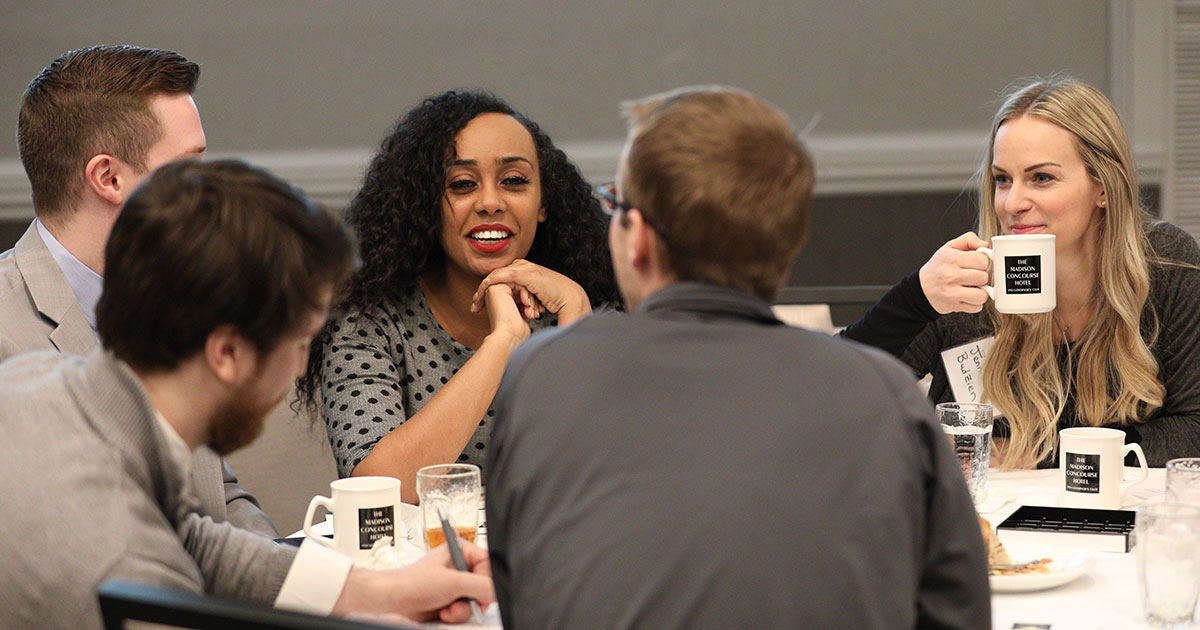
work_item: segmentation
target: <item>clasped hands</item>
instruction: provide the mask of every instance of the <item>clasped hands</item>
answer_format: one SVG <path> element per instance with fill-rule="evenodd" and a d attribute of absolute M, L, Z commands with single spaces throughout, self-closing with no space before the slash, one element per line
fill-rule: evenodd
<path fill-rule="evenodd" d="M 472 299 L 471 312 L 478 312 L 485 307 L 494 329 L 507 325 L 520 325 L 524 330 L 524 336 L 529 335 L 528 319 L 537 319 L 547 312 L 557 314 L 559 325 L 566 325 L 591 312 L 590 302 L 586 293 L 579 284 L 562 274 L 520 258 L 508 265 L 492 272 L 482 280 Z"/>

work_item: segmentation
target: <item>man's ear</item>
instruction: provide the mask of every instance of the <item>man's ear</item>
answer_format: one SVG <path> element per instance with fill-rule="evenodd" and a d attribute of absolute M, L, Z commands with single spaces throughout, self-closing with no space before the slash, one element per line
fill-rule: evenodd
<path fill-rule="evenodd" d="M 206 364 L 216 379 L 226 385 L 234 385 L 243 381 L 246 377 L 254 372 L 257 359 L 257 353 L 253 345 L 239 333 L 233 325 L 223 325 L 209 333 L 203 350 Z"/>
<path fill-rule="evenodd" d="M 629 226 L 628 232 L 630 241 L 628 250 L 630 258 L 629 262 L 634 269 L 646 271 L 651 267 L 658 265 L 660 258 L 658 251 L 661 243 L 656 231 L 645 220 L 640 210 L 632 209 L 625 213 Z"/>
<path fill-rule="evenodd" d="M 123 206 L 124 202 L 132 193 L 135 182 L 133 169 L 123 161 L 108 154 L 99 154 L 92 157 L 85 166 L 85 178 L 87 187 L 102 199 L 116 206 Z"/>

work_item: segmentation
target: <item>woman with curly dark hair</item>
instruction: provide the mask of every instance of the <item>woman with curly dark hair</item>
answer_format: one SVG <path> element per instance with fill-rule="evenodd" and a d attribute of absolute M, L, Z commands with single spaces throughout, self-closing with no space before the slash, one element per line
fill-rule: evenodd
<path fill-rule="evenodd" d="M 428 98 L 404 115 L 382 145 L 347 213 L 347 221 L 357 232 L 362 259 L 341 316 L 330 322 L 314 349 L 300 391 L 309 404 L 316 404 L 318 392 L 340 476 L 385 475 L 401 478 L 404 500 L 415 501 L 415 472 L 424 465 L 457 461 L 482 464 L 490 430 L 491 403 L 512 350 L 535 329 L 570 323 L 591 312 L 592 305 L 618 302 L 607 247 L 606 224 L 588 183 L 538 126 L 488 93 L 450 91 Z"/>

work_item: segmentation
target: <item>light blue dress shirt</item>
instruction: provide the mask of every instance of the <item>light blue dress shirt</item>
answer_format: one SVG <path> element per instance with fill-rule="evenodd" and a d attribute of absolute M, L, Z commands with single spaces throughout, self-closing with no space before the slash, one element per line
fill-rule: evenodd
<path fill-rule="evenodd" d="M 57 265 L 62 271 L 67 282 L 75 295 L 92 330 L 96 331 L 96 308 L 103 288 L 103 278 L 75 257 L 55 238 L 39 219 L 34 219 L 38 232 Z"/>

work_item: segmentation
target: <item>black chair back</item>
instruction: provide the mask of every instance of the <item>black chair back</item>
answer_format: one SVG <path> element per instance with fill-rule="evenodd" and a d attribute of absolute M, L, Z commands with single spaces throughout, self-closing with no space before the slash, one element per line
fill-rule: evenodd
<path fill-rule="evenodd" d="M 271 608 L 224 598 L 119 581 L 108 581 L 100 587 L 98 594 L 105 630 L 125 630 L 138 626 L 127 622 L 145 622 L 189 630 L 378 630 L 395 626 L 385 626 L 331 617 L 325 617 Z"/>

